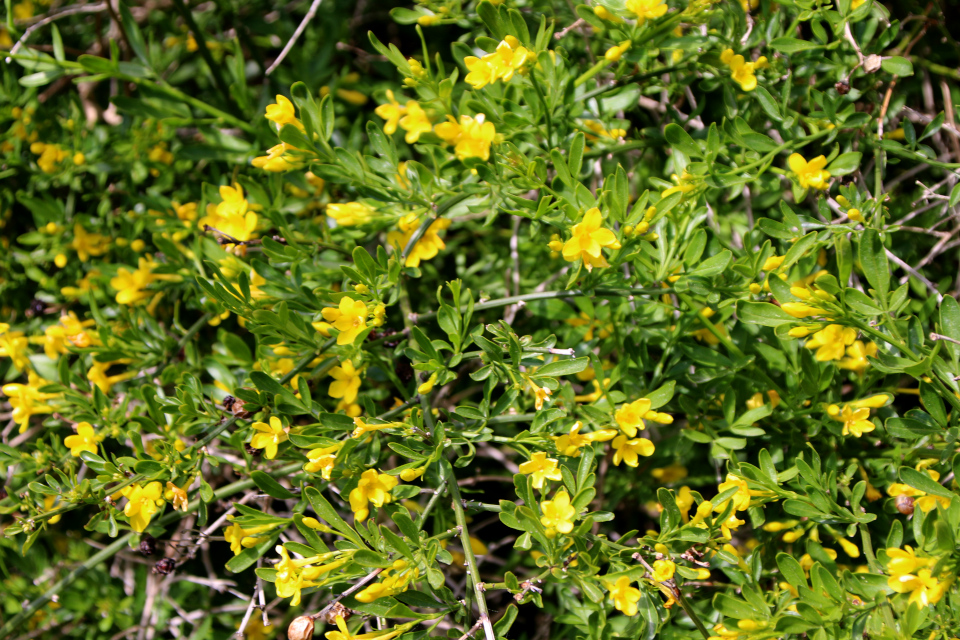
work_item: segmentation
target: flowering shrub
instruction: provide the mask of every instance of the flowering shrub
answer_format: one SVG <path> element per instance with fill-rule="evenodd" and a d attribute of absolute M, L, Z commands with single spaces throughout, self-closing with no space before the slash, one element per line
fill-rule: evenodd
<path fill-rule="evenodd" d="M 0 637 L 272 637 L 383 640 L 395 638 L 699 638 L 726 640 L 870 638 L 948 640 L 960 634 L 960 448 L 960 313 L 957 272 L 960 137 L 956 123 L 958 49 L 937 7 L 890 10 L 878 2 L 602 0 L 584 4 L 538 0 L 420 0 L 415 8 L 313 1 L 302 16 L 264 2 L 127 6 L 122 3 L 50 5 L 24 0 L 6 3 L 1 126 L 0 373 L 3 377 L 0 440 Z"/>

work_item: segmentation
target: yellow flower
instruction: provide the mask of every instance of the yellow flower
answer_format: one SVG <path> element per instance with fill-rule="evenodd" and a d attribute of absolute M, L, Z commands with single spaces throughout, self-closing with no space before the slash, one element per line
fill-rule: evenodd
<path fill-rule="evenodd" d="M 732 474 L 727 474 L 725 481 L 718 485 L 718 492 L 722 493 L 730 488 L 737 487 L 738 491 L 729 499 L 733 501 L 733 512 L 749 509 L 752 493 L 749 489 L 747 481 Z M 720 513 L 726 509 L 728 500 L 713 507 L 714 512 Z"/>
<path fill-rule="evenodd" d="M 70 246 L 77 252 L 78 256 L 82 262 L 88 261 L 91 256 L 101 256 L 109 249 L 109 238 L 96 233 L 88 233 L 78 221 L 74 226 L 74 236 Z"/>
<path fill-rule="evenodd" d="M 374 209 L 368 205 L 358 202 L 352 202 L 348 203 L 332 203 L 328 204 L 326 210 L 328 215 L 336 221 L 339 226 L 353 226 L 363 224 L 369 221 L 375 213 Z"/>
<path fill-rule="evenodd" d="M 551 501 L 545 501 L 540 504 L 543 515 L 540 520 L 543 525 L 547 529 L 546 534 L 548 538 L 554 538 L 557 533 L 568 534 L 572 531 L 574 522 L 577 518 L 577 510 L 571 503 L 570 497 L 566 490 L 561 489 Z"/>
<path fill-rule="evenodd" d="M 832 324 L 814 333 L 804 346 L 809 349 L 817 349 L 815 356 L 817 361 L 842 360 L 846 347 L 853 344 L 857 334 L 855 329 L 836 324 Z"/>
<path fill-rule="evenodd" d="M 853 409 L 849 404 L 843 407 L 842 411 L 835 405 L 831 405 L 828 409 L 828 414 L 834 419 L 844 423 L 842 433 L 844 435 L 852 435 L 858 438 L 865 433 L 872 432 L 876 427 L 869 419 L 870 412 L 868 408 Z"/>
<path fill-rule="evenodd" d="M 289 99 L 282 95 L 276 95 L 276 104 L 267 105 L 265 117 L 276 124 L 279 131 L 286 124 L 295 125 L 298 129 L 303 130 L 303 125 L 296 117 L 295 107 Z"/>
<path fill-rule="evenodd" d="M 297 157 L 287 154 L 291 151 L 299 151 L 298 149 L 286 143 L 282 142 L 272 147 L 267 151 L 267 155 L 254 158 L 251 163 L 253 167 L 264 169 L 265 171 L 279 173 L 299 168 L 302 164 Z"/>
<path fill-rule="evenodd" d="M 633 13 L 637 16 L 637 24 L 641 25 L 648 19 L 658 18 L 663 16 L 667 12 L 668 8 L 663 0 L 627 0 L 626 5 L 627 10 Z"/>
<path fill-rule="evenodd" d="M 868 359 L 876 355 L 877 351 L 877 345 L 871 341 L 865 343 L 859 340 L 855 340 L 851 345 L 846 348 L 846 356 L 837 363 L 837 368 L 853 371 L 861 376 L 870 365 Z"/>
<path fill-rule="evenodd" d="M 826 164 L 826 159 L 824 155 L 821 155 L 808 162 L 799 153 L 794 153 L 788 159 L 788 167 L 795 173 L 802 188 L 812 188 L 820 190 L 825 190 L 829 188 L 828 181 L 831 175 L 825 168 Z"/>
<path fill-rule="evenodd" d="M 402 427 L 404 423 L 387 422 L 376 424 L 365 423 L 361 418 L 355 417 L 353 421 L 355 426 L 354 430 L 351 434 L 351 438 L 358 438 L 362 437 L 366 434 L 390 428 Z"/>
<path fill-rule="evenodd" d="M 605 7 L 601 5 L 596 5 L 593 9 L 594 14 L 602 20 L 603 20 L 619 24 L 623 22 L 623 19 L 612 13 Z"/>
<path fill-rule="evenodd" d="M 892 576 L 896 576 L 914 573 L 916 570 L 934 565 L 937 562 L 932 558 L 921 558 L 917 556 L 915 550 L 909 545 L 903 549 L 895 548 L 887 548 L 886 552 L 889 559 L 886 566 L 888 571 Z"/>
<path fill-rule="evenodd" d="M 366 319 L 368 315 L 366 304 L 359 300 L 354 300 L 344 295 L 340 300 L 338 308 L 323 308 L 321 312 L 326 321 L 339 331 L 337 345 L 352 344 L 360 334 L 367 329 Z"/>
<path fill-rule="evenodd" d="M 520 44 L 514 36 L 508 36 L 499 43 L 494 53 L 486 55 L 479 59 L 473 56 L 465 57 L 464 62 L 469 72 L 464 80 L 477 90 L 499 79 L 507 83 L 517 71 L 522 71 L 524 65 L 532 56 L 531 52 Z"/>
<path fill-rule="evenodd" d="M 628 40 L 620 43 L 619 45 L 612 46 L 606 51 L 604 56 L 607 61 L 611 62 L 615 62 L 619 61 L 624 53 L 630 48 L 632 43 Z"/>
<path fill-rule="evenodd" d="M 107 362 L 102 362 L 94 361 L 92 366 L 87 372 L 87 377 L 89 381 L 97 386 L 105 394 L 110 394 L 113 385 L 136 376 L 137 372 L 132 370 L 113 375 L 107 375 L 107 371 L 113 366 L 117 364 L 127 364 L 131 361 L 128 358 L 115 361 Z"/>
<path fill-rule="evenodd" d="M 890 588 L 898 593 L 910 593 L 908 604 L 920 607 L 925 607 L 939 602 L 949 585 L 947 582 L 939 582 L 929 569 L 922 569 L 915 574 L 906 574 L 889 577 L 887 583 Z"/>
<path fill-rule="evenodd" d="M 478 114 L 475 118 L 461 114 L 459 124 L 449 115 L 449 121 L 439 124 L 435 128 L 435 133 L 446 143 L 454 146 L 454 150 L 458 159 L 462 160 L 473 157 L 478 157 L 485 161 L 489 159 L 490 147 L 496 135 L 495 125 L 485 120 L 485 114 Z"/>
<path fill-rule="evenodd" d="M 46 401 L 59 398 L 59 394 L 42 393 L 39 389 L 51 383 L 29 370 L 27 384 L 17 383 L 4 384 L 0 390 L 6 395 L 13 410 L 11 417 L 19 426 L 19 433 L 25 433 L 30 419 L 33 415 L 53 413 L 55 409 Z"/>
<path fill-rule="evenodd" d="M 411 568 L 405 559 L 397 559 L 391 567 L 382 572 L 380 581 L 367 587 L 357 594 L 356 599 L 364 603 L 371 603 L 380 598 L 389 597 L 402 593 L 408 589 L 411 582 L 419 576 L 419 570 L 415 567 Z"/>
<path fill-rule="evenodd" d="M 437 217 L 410 252 L 405 262 L 406 267 L 418 267 L 421 261 L 434 258 L 446 245 L 437 233 L 448 228 L 451 223 L 449 219 Z M 421 224 L 419 216 L 415 213 L 411 213 L 402 217 L 398 222 L 399 230 L 388 233 L 387 241 L 390 246 L 398 246 L 402 252 Z"/>
<path fill-rule="evenodd" d="M 386 94 L 388 99 L 388 103 L 378 106 L 375 110 L 375 114 L 386 121 L 383 128 L 384 133 L 391 135 L 395 133 L 400 120 L 406 113 L 406 108 L 400 105 L 391 90 L 387 90 Z"/>
<path fill-rule="evenodd" d="M 851 558 L 858 558 L 861 553 L 859 548 L 853 543 L 843 538 L 837 538 L 837 542 L 848 556 Z"/>
<path fill-rule="evenodd" d="M 652 442 L 645 438 L 634 439 L 630 440 L 626 436 L 620 435 L 613 441 L 612 446 L 616 450 L 613 459 L 615 466 L 619 466 L 621 461 L 625 462 L 628 466 L 634 467 L 638 467 L 638 456 L 648 457 L 654 453 L 655 448 Z"/>
<path fill-rule="evenodd" d="M 654 575 L 654 579 L 659 582 L 664 582 L 672 579 L 675 573 L 676 567 L 675 563 L 669 560 L 657 560 L 653 563 Z"/>
<path fill-rule="evenodd" d="M 823 309 L 809 305 L 805 303 L 788 302 L 781 305 L 781 309 L 788 314 L 796 318 L 804 318 L 812 316 L 822 315 L 824 313 Z M 804 337 L 793 334 L 791 329 L 790 335 L 794 337 Z M 805 332 L 803 335 L 807 335 Z"/>
<path fill-rule="evenodd" d="M 546 479 L 557 481 L 561 480 L 562 476 L 556 459 L 548 458 L 546 453 L 542 452 L 537 452 L 532 455 L 531 459 L 523 463 L 519 467 L 519 473 L 532 476 L 532 485 L 535 489 L 542 490 Z"/>
<path fill-rule="evenodd" d="M 427 380 L 418 386 L 417 391 L 418 394 L 423 395 L 430 393 L 433 389 L 435 385 L 438 378 L 438 372 L 434 371 Z"/>
<path fill-rule="evenodd" d="M 216 204 L 208 204 L 205 217 L 199 219 L 198 226 L 202 229 L 209 226 L 239 241 L 248 241 L 256 228 L 258 219 L 256 214 L 249 209 L 249 202 L 245 199 L 242 186 L 235 183 L 233 187 L 224 185 L 218 189 L 223 202 Z"/>
<path fill-rule="evenodd" d="M 661 468 L 656 468 L 651 470 L 651 475 L 659 482 L 665 484 L 669 484 L 680 481 L 688 476 L 688 469 L 684 466 L 676 463 L 667 467 Z"/>
<path fill-rule="evenodd" d="M 239 524 L 233 523 L 230 527 L 224 530 L 224 537 L 226 541 L 230 543 L 231 549 L 235 556 L 240 554 L 244 549 L 253 547 L 260 543 L 264 538 L 255 535 L 272 528 L 268 525 L 255 526 L 248 529 L 243 529 Z"/>
<path fill-rule="evenodd" d="M 360 375 L 350 360 L 341 361 L 341 366 L 332 368 L 330 375 L 335 379 L 330 385 L 328 392 L 329 396 L 336 399 L 341 399 L 346 404 L 352 404 L 356 398 L 361 382 Z"/>
<path fill-rule="evenodd" d="M 637 614 L 638 610 L 638 603 L 641 597 L 641 590 L 631 586 L 631 579 L 626 576 L 620 576 L 615 583 L 608 581 L 603 582 L 605 587 L 610 593 L 610 596 L 614 603 L 615 608 L 619 611 L 628 616 L 633 616 Z"/>
<path fill-rule="evenodd" d="M 579 421 L 574 424 L 569 433 L 559 436 L 554 436 L 555 444 L 561 454 L 571 457 L 578 457 L 582 447 L 592 442 L 601 442 L 613 439 L 617 436 L 617 431 L 613 429 L 606 429 L 580 435 L 579 430 L 583 427 Z"/>
<path fill-rule="evenodd" d="M 9 331 L 9 325 L 4 324 L 0 324 L 0 357 L 7 357 L 11 359 L 14 367 L 20 371 L 28 370 L 30 366 L 29 356 L 30 354 L 28 349 L 29 341 L 25 336 L 23 332 L 17 331 Z"/>
<path fill-rule="evenodd" d="M 186 511 L 189 502 L 186 488 L 193 480 L 188 478 L 187 482 L 182 488 L 169 481 L 166 484 L 166 490 L 163 497 L 172 504 L 174 510 Z"/>
<path fill-rule="evenodd" d="M 406 106 L 406 114 L 400 119 L 399 124 L 402 129 L 406 131 L 405 140 L 406 144 L 412 144 L 418 141 L 421 134 L 431 132 L 432 125 L 426 113 L 416 101 L 409 101 Z"/>
<path fill-rule="evenodd" d="M 138 533 L 142 533 L 147 527 L 151 519 L 164 504 L 162 496 L 162 487 L 159 481 L 149 482 L 145 487 L 137 483 L 122 489 L 122 495 L 127 497 L 128 501 L 124 509 L 124 514 L 128 517 L 132 529 Z"/>
<path fill-rule="evenodd" d="M 766 62 L 766 57 L 760 59 L 756 62 L 747 62 L 741 54 L 734 55 L 733 49 L 726 49 L 721 55 L 721 61 L 728 65 L 731 71 L 732 78 L 739 84 L 744 91 L 751 91 L 755 89 L 757 85 L 757 80 L 755 74 L 755 69 L 764 67 Z"/>
<path fill-rule="evenodd" d="M 369 516 L 369 504 L 380 507 L 392 501 L 391 490 L 399 484 L 397 478 L 386 474 L 380 474 L 374 469 L 370 469 L 362 473 L 358 486 L 349 493 L 349 502 L 357 522 L 361 522 Z"/>
<path fill-rule="evenodd" d="M 81 452 L 86 451 L 96 455 L 98 449 L 97 444 L 103 440 L 105 436 L 96 434 L 94 429 L 90 423 L 86 422 L 81 422 L 76 425 L 77 433 L 76 435 L 67 436 L 64 440 L 64 445 L 69 448 L 72 456 L 79 457 Z"/>
<path fill-rule="evenodd" d="M 527 381 L 531 389 L 534 394 L 535 408 L 538 411 L 542 409 L 545 401 L 549 398 L 553 391 L 545 387 L 541 387 L 534 383 L 533 380 L 528 378 Z"/>
<path fill-rule="evenodd" d="M 31 152 L 40 156 L 37 160 L 37 164 L 44 173 L 51 174 L 57 172 L 57 165 L 67 158 L 68 154 L 59 145 L 53 144 L 47 144 L 40 142 L 35 142 L 30 146 Z"/>
<path fill-rule="evenodd" d="M 581 258 L 585 267 L 590 271 L 595 267 L 608 267 L 609 265 L 602 254 L 602 248 L 607 248 L 615 250 L 621 247 L 612 231 L 602 226 L 603 219 L 600 210 L 595 207 L 588 210 L 584 215 L 583 220 L 572 227 L 572 237 L 563 244 L 562 255 L 566 261 L 571 262 Z"/>
<path fill-rule="evenodd" d="M 310 473 L 320 473 L 324 479 L 329 481 L 337 458 L 337 453 L 343 445 L 339 443 L 328 447 L 323 447 L 310 450 L 307 454 L 309 461 L 304 465 L 303 469 Z"/>
<path fill-rule="evenodd" d="M 251 447 L 257 449 L 264 449 L 266 459 L 272 459 L 276 457 L 279 445 L 288 439 L 287 432 L 279 417 L 273 416 L 269 419 L 269 424 L 262 422 L 255 422 L 252 426 L 257 433 L 254 434 L 250 442 Z"/>
<path fill-rule="evenodd" d="M 151 148 L 148 152 L 148 160 L 151 162 L 164 164 L 169 166 L 174 162 L 175 158 L 172 152 L 168 151 L 165 144 L 161 142 Z"/>

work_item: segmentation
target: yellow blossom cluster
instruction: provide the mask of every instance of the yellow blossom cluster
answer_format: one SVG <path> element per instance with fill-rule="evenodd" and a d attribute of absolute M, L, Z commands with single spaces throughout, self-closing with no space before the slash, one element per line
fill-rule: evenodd
<path fill-rule="evenodd" d="M 450 227 L 451 221 L 445 218 L 437 218 L 430 225 L 408 254 L 404 263 L 405 267 L 418 267 L 422 261 L 434 258 L 446 245 L 437 233 Z M 414 212 L 403 216 L 398 223 L 399 230 L 393 231 L 387 234 L 387 241 L 390 246 L 399 248 L 401 252 L 405 250 L 408 244 L 422 224 L 420 216 Z"/>
<path fill-rule="evenodd" d="M 743 56 L 738 54 L 734 54 L 733 49 L 727 49 L 722 52 L 720 57 L 721 61 L 729 67 L 733 80 L 737 82 L 744 91 L 753 91 L 757 85 L 756 70 L 762 69 L 769 66 L 766 56 L 762 56 L 753 62 L 747 62 Z"/>
<path fill-rule="evenodd" d="M 378 473 L 375 469 L 368 469 L 361 476 L 357 486 L 349 493 L 349 502 L 357 522 L 361 522 L 369 516 L 369 504 L 380 507 L 391 502 L 393 498 L 390 491 L 398 485 L 398 479 L 392 475 Z"/>
<path fill-rule="evenodd" d="M 886 549 L 888 560 L 886 567 L 890 575 L 886 584 L 895 592 L 903 594 L 909 594 L 908 603 L 920 607 L 926 607 L 939 602 L 956 576 L 934 576 L 931 569 L 937 564 L 938 558 L 918 556 L 912 547 L 907 546 L 903 549 L 895 548 Z"/>
<path fill-rule="evenodd" d="M 380 598 L 389 597 L 402 593 L 408 589 L 410 585 L 419 575 L 419 571 L 416 567 L 412 567 L 405 559 L 397 559 L 390 567 L 381 573 L 381 580 L 365 588 L 357 594 L 356 599 L 364 603 L 370 603 Z"/>
<path fill-rule="evenodd" d="M 533 54 L 527 49 L 513 36 L 508 36 L 497 45 L 495 52 L 482 57 L 468 56 L 463 61 L 469 72 L 464 80 L 476 90 L 480 89 L 499 80 L 507 83 L 515 73 L 524 73 L 527 62 L 533 59 Z"/>
<path fill-rule="evenodd" d="M 319 585 L 318 579 L 351 561 L 352 553 L 348 552 L 335 551 L 299 559 L 291 559 L 285 547 L 278 545 L 275 549 L 282 559 L 277 563 L 275 584 L 277 595 L 283 598 L 291 598 L 291 606 L 299 605 L 301 598 L 301 590 Z"/>

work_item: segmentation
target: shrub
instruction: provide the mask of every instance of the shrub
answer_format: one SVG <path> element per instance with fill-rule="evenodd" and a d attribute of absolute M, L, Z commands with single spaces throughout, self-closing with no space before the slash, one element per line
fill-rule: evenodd
<path fill-rule="evenodd" d="M 3 96 L 0 372 L 3 376 L 0 637 L 267 637 L 283 627 L 296 640 L 323 633 L 328 640 L 448 638 L 952 638 L 960 631 L 958 453 L 960 318 L 955 269 L 960 138 L 956 125 L 957 46 L 937 9 L 886 8 L 878 2 L 605 0 L 588 6 L 538 0 L 422 1 L 414 8 L 313 1 L 302 17 L 265 2 L 152 5 L 79 4 L 56 7 L 7 2 Z"/>

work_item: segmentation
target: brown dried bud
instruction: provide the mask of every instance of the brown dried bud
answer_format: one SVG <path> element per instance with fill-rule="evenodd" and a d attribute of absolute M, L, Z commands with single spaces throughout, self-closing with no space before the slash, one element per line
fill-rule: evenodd
<path fill-rule="evenodd" d="M 904 495 L 898 495 L 895 501 L 896 507 L 899 512 L 904 515 L 912 515 L 914 512 L 914 498 Z"/>
<path fill-rule="evenodd" d="M 841 95 L 846 95 L 850 90 L 850 85 L 845 81 L 840 81 L 835 84 L 835 88 L 837 92 Z"/>
<path fill-rule="evenodd" d="M 172 558 L 164 558 L 156 563 L 152 571 L 154 574 L 165 575 L 171 574 L 176 569 L 176 561 Z"/>
<path fill-rule="evenodd" d="M 339 601 L 330 606 L 329 610 L 323 616 L 325 623 L 330 624 L 336 624 L 336 617 L 342 617 L 345 621 L 349 619 L 351 612 L 343 605 Z"/>
<path fill-rule="evenodd" d="M 292 621 L 288 627 L 287 634 L 289 640 L 311 640 L 314 635 L 314 620 L 309 616 L 300 616 Z"/>
<path fill-rule="evenodd" d="M 138 551 L 145 556 L 152 556 L 156 551 L 156 539 L 146 533 L 142 533 Z"/>

